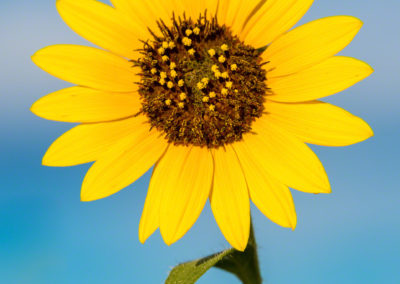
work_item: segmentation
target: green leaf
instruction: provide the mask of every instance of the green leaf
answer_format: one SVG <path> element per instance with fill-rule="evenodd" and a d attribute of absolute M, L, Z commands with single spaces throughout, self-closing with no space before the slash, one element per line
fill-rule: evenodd
<path fill-rule="evenodd" d="M 257 251 L 257 247 L 254 236 L 253 229 L 252 227 L 248 245 L 243 253 L 232 248 L 206 257 L 192 261 L 183 263 L 173 268 L 164 284 L 193 284 L 205 273 L 212 267 L 216 267 L 236 275 L 244 284 L 261 284 L 262 281 L 259 269 Z"/>
<path fill-rule="evenodd" d="M 207 257 L 192 261 L 183 263 L 173 268 L 168 277 L 165 284 L 193 284 L 208 270 L 224 258 L 234 253 L 235 249 L 229 249 L 224 251 L 211 255 Z"/>

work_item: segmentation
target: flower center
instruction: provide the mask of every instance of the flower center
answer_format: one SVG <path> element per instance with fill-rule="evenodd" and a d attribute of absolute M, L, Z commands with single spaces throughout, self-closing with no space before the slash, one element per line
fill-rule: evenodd
<path fill-rule="evenodd" d="M 229 28 L 218 24 L 216 18 L 207 19 L 206 13 L 196 21 L 186 17 L 178 18 L 172 17 L 172 27 L 166 26 L 162 21 L 158 22 L 161 36 L 153 33 L 154 40 L 144 42 L 144 47 L 141 51 L 142 57 L 133 63 L 141 68 L 141 79 L 139 90 L 142 100 L 142 107 L 141 112 L 148 116 L 151 125 L 164 133 L 166 138 L 170 143 L 201 146 L 216 148 L 242 139 L 243 134 L 250 131 L 252 122 L 261 116 L 264 109 L 263 105 L 266 91 L 266 71 L 261 68 L 263 64 L 260 56 L 261 52 L 245 44 L 232 34 Z"/>

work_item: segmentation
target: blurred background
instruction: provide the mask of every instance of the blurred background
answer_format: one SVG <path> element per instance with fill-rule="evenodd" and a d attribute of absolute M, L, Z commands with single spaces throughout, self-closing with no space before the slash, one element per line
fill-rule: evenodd
<path fill-rule="evenodd" d="M 31 62 L 30 57 L 35 51 L 48 45 L 60 43 L 90 44 L 75 34 L 63 23 L 56 10 L 54 0 L 2 0 L 0 14 L 0 134 L 0 283 L 163 283 L 171 267 L 181 262 L 204 256 L 229 247 L 215 223 L 208 204 L 194 227 L 179 241 L 170 247 L 166 246 L 157 232 L 142 246 L 136 234 L 150 176 L 149 172 L 134 184 L 109 198 L 89 203 L 80 203 L 80 186 L 88 165 L 66 168 L 52 168 L 41 166 L 41 159 L 49 144 L 73 125 L 43 120 L 28 111 L 32 103 L 44 95 L 70 85 L 43 72 Z M 299 24 L 322 17 L 341 14 L 359 17 L 365 24 L 353 43 L 341 53 L 364 60 L 374 67 L 375 73 L 363 82 L 327 100 L 365 119 L 375 131 L 375 137 L 357 145 L 341 148 L 313 147 L 325 166 L 331 181 L 333 193 L 329 195 L 314 195 L 293 191 L 298 217 L 298 224 L 295 231 L 279 227 L 264 217 L 256 208 L 252 208 L 260 255 L 261 269 L 266 283 L 276 284 L 299 283 L 400 283 L 400 191 L 399 187 L 400 131 L 400 95 L 399 91 L 400 67 L 400 0 L 375 1 L 316 0 L 312 8 Z M 197 283 L 240 283 L 233 276 L 213 268 Z"/>

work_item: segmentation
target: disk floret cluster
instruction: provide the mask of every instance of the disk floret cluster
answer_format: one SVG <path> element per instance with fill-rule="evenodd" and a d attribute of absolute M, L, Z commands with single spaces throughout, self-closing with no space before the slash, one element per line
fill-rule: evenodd
<path fill-rule="evenodd" d="M 139 90 L 142 100 L 142 112 L 148 116 L 150 124 L 164 133 L 167 140 L 172 143 L 177 144 L 204 146 L 211 148 L 219 147 L 225 144 L 241 140 L 243 133 L 251 131 L 251 123 L 263 113 L 266 89 L 266 72 L 261 68 L 263 64 L 260 57 L 260 51 L 244 44 L 226 27 L 218 25 L 216 18 L 207 19 L 206 14 L 199 16 L 197 22 L 185 17 L 172 19 L 173 25 L 169 28 L 163 21 L 158 22 L 159 32 L 151 31 L 154 39 L 144 42 L 144 47 L 141 51 L 142 57 L 133 63 L 141 68 L 141 79 Z"/>

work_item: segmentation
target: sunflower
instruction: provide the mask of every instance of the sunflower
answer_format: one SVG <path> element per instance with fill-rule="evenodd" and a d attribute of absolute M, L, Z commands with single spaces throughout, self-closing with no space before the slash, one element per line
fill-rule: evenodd
<path fill-rule="evenodd" d="M 364 121 L 340 108 L 317 100 L 344 90 L 370 75 L 373 71 L 369 65 L 357 59 L 335 55 L 350 43 L 363 24 L 359 19 L 349 16 L 336 16 L 319 19 L 296 28 L 291 29 L 310 7 L 313 0 L 214 0 L 191 1 L 169 0 L 111 0 L 113 7 L 94 0 L 59 0 L 56 4 L 61 17 L 75 32 L 101 48 L 73 45 L 53 45 L 40 50 L 32 56 L 34 63 L 47 72 L 74 85 L 43 97 L 32 106 L 33 113 L 47 119 L 80 124 L 56 139 L 43 158 L 43 165 L 61 167 L 94 162 L 84 178 L 81 193 L 81 201 L 91 201 L 106 197 L 128 186 L 154 166 L 139 227 L 139 239 L 142 243 L 159 228 L 165 243 L 169 245 L 181 238 L 194 224 L 208 199 L 218 226 L 229 243 L 238 250 L 244 250 L 248 241 L 250 228 L 250 200 L 272 221 L 284 227 L 296 228 L 296 214 L 290 188 L 309 193 L 327 193 L 331 191 L 327 176 L 320 161 L 306 143 L 328 146 L 342 146 L 354 144 L 372 136 L 373 132 Z"/>

